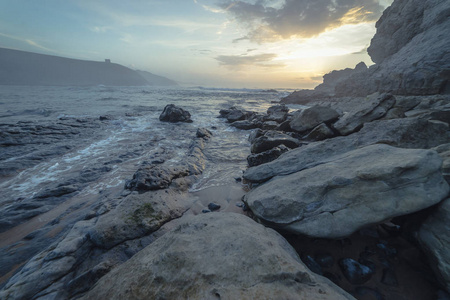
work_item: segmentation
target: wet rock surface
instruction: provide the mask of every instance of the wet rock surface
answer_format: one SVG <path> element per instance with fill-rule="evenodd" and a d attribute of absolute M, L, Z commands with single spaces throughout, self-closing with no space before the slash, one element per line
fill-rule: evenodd
<path fill-rule="evenodd" d="M 182 108 L 178 107 L 173 104 L 168 104 L 164 109 L 159 118 L 160 121 L 176 123 L 177 122 L 181 122 L 192 123 L 191 114 L 187 111 Z"/>
<path fill-rule="evenodd" d="M 329 281 L 308 270 L 288 243 L 276 232 L 261 225 L 242 215 L 227 213 L 210 213 L 183 220 L 178 226 L 158 239 L 131 259 L 102 278 L 90 292 L 81 299 L 144 299 L 161 297 L 170 298 L 208 299 L 218 297 L 228 299 L 268 299 L 272 298 L 295 299 L 354 299 L 351 296 L 339 290 Z"/>
<path fill-rule="evenodd" d="M 176 175 L 165 173 L 173 177 L 169 183 L 149 192 L 145 189 L 140 192 L 136 191 L 119 190 L 114 194 L 107 195 L 78 218 L 71 229 L 63 228 L 59 234 L 56 242 L 26 263 L 23 268 L 8 281 L 0 293 L 0 299 L 25 299 L 45 297 L 55 297 L 59 299 L 69 299 L 87 291 L 96 281 L 116 266 L 127 260 L 155 239 L 152 235 L 166 223 L 183 215 L 192 205 L 195 199 L 189 196 L 187 190 L 195 180 L 195 175 L 200 175 L 203 170 L 205 158 L 202 151 L 210 136 L 199 137 L 194 138 L 183 161 L 186 173 Z M 25 258 L 13 255 L 8 258 L 13 263 Z M 159 167 L 167 167 L 167 170 L 175 170 L 163 162 Z M 27 255 L 35 253 L 30 253 L 31 249 L 27 249 Z M 5 267 L 12 267 L 11 263 L 7 263 Z M 202 128 L 197 131 L 207 133 Z"/>

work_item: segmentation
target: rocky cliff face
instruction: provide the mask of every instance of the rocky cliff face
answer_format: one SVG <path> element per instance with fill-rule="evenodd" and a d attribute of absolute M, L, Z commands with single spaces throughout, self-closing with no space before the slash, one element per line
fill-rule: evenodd
<path fill-rule="evenodd" d="M 351 76 L 337 85 L 335 91 L 337 96 L 363 96 L 376 92 L 391 92 L 395 94 L 412 95 L 450 94 L 450 1 L 446 0 L 395 0 L 376 24 L 377 32 L 371 42 L 368 52 L 372 59 L 376 64 L 361 74 Z"/>

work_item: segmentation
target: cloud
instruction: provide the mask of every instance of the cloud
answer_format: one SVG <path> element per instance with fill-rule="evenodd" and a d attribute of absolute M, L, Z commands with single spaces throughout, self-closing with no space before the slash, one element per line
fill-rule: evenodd
<path fill-rule="evenodd" d="M 264 53 L 266 54 L 248 55 L 221 55 L 214 58 L 219 62 L 220 65 L 236 69 L 246 66 L 254 66 L 268 68 L 277 68 L 284 67 L 284 64 L 276 63 L 271 62 L 278 56 L 276 54 L 270 53 Z"/>
<path fill-rule="evenodd" d="M 293 38 L 308 38 L 319 35 L 324 32 L 344 25 L 365 23 L 377 21 L 384 9 L 378 0 L 287 0 L 283 1 L 265 0 L 250 0 L 240 1 L 224 0 L 218 5 L 223 9 L 237 21 L 245 27 L 247 31 L 246 35 L 233 41 L 249 40 L 258 43 L 273 42 Z"/>
<path fill-rule="evenodd" d="M 34 41 L 30 39 L 14 36 L 6 34 L 0 33 L 0 36 L 19 41 L 27 44 L 39 49 L 44 50 L 48 52 L 56 53 L 58 52 L 54 50 L 41 45 L 35 41 Z"/>

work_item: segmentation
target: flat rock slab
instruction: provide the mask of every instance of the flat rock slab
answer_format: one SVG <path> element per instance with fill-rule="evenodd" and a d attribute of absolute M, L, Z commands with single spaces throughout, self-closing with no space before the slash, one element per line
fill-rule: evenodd
<path fill-rule="evenodd" d="M 314 128 L 322 123 L 329 123 L 335 121 L 339 118 L 340 114 L 333 109 L 328 107 L 322 106 L 317 106 L 317 105 L 303 110 L 299 113 L 296 113 L 290 122 L 290 126 L 292 130 L 299 132 L 304 132 L 310 130 Z"/>
<path fill-rule="evenodd" d="M 359 130 L 365 123 L 382 118 L 393 105 L 395 104 L 396 100 L 393 95 L 389 94 L 380 94 L 376 93 L 368 96 L 364 99 L 356 106 L 351 110 L 345 113 L 333 126 L 339 133 L 343 135 L 347 135 Z"/>
<path fill-rule="evenodd" d="M 449 187 L 439 171 L 443 161 L 434 150 L 402 149 L 380 144 L 373 145 L 349 152 L 327 163 L 283 177 L 276 177 L 265 184 L 253 190 L 245 196 L 245 201 L 256 216 L 266 224 L 293 232 L 313 237 L 328 238 L 342 238 L 365 226 L 375 224 L 390 218 L 415 212 L 436 204 L 448 195 Z"/>
<path fill-rule="evenodd" d="M 265 227 L 242 215 L 231 213 L 211 213 L 187 218 L 174 229 L 161 237 L 123 264 L 102 278 L 82 299 L 237 299 L 355 299 L 338 288 L 328 280 L 309 271 L 299 258 L 295 251 L 282 236 L 273 230 Z"/>
<path fill-rule="evenodd" d="M 249 168 L 244 172 L 243 178 L 251 182 L 264 182 L 277 175 L 287 175 L 331 161 L 336 159 L 336 157 L 352 150 L 377 143 L 381 143 L 403 148 L 432 148 L 450 141 L 449 128 L 447 123 L 435 121 L 430 121 L 419 118 L 406 118 L 402 119 L 383 120 L 366 123 L 360 131 L 349 136 L 337 137 L 319 142 L 311 143 L 283 154 L 277 159 L 269 163 Z"/>

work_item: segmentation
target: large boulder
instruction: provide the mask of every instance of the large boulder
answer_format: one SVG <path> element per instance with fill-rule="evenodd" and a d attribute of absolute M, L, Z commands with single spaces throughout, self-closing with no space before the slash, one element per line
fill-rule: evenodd
<path fill-rule="evenodd" d="M 341 155 L 347 152 L 361 147 L 378 143 L 382 143 L 403 148 L 430 148 L 435 147 L 450 141 L 449 127 L 447 123 L 417 118 L 403 118 L 405 119 L 382 120 L 366 123 L 359 132 L 346 136 L 337 137 L 319 142 L 315 142 L 290 151 L 281 155 L 278 159 L 269 163 L 247 169 L 243 176 L 247 180 L 253 182 L 261 182 L 266 181 L 275 176 L 280 175 L 287 175 L 333 160 L 335 156 Z"/>
<path fill-rule="evenodd" d="M 360 103 L 360 105 L 356 106 L 350 111 L 345 113 L 333 126 L 339 133 L 343 135 L 347 135 L 356 131 L 362 128 L 365 123 L 382 118 L 387 112 L 395 103 L 395 98 L 390 94 L 380 94 L 376 93 L 369 96 Z"/>
<path fill-rule="evenodd" d="M 450 211 L 450 198 L 442 202 L 420 227 L 417 237 L 422 247 L 430 261 L 430 265 L 433 269 L 443 287 L 450 292 Z"/>
<path fill-rule="evenodd" d="M 217 299 L 355 299 L 335 286 L 328 280 L 309 271 L 299 258 L 295 251 L 282 236 L 275 231 L 258 224 L 246 216 L 230 213 L 212 213 L 186 218 L 173 230 L 165 234 L 129 260 L 102 278 L 82 299 Z"/>
<path fill-rule="evenodd" d="M 363 227 L 381 222 L 393 217 L 412 213 L 436 204 L 448 195 L 449 187 L 440 172 L 442 160 L 435 151 L 418 149 L 402 149 L 380 144 L 366 147 L 349 152 L 327 163 L 286 176 L 277 177 L 253 190 L 245 196 L 245 201 L 256 217 L 269 225 L 300 234 L 322 238 L 341 238 L 349 235 Z"/>
<path fill-rule="evenodd" d="M 292 130 L 299 132 L 304 132 L 312 129 L 322 123 L 329 123 L 335 121 L 339 118 L 340 114 L 333 109 L 323 106 L 314 106 L 303 110 L 295 114 L 290 122 L 290 126 Z"/>
<path fill-rule="evenodd" d="M 178 107 L 173 104 L 168 104 L 170 105 L 166 105 L 164 109 L 159 118 L 160 121 L 166 122 L 170 122 L 174 123 L 179 122 L 185 122 L 190 123 L 192 122 L 190 113 L 182 108 Z"/>
<path fill-rule="evenodd" d="M 368 52 L 375 64 L 366 71 L 351 76 L 336 86 L 335 90 L 337 96 L 364 96 L 376 92 L 390 92 L 394 94 L 413 95 L 427 95 L 443 93 L 450 93 L 450 38 L 450 2 L 446 0 L 395 0 L 391 6 L 386 9 L 376 25 L 377 31 L 371 42 Z"/>

